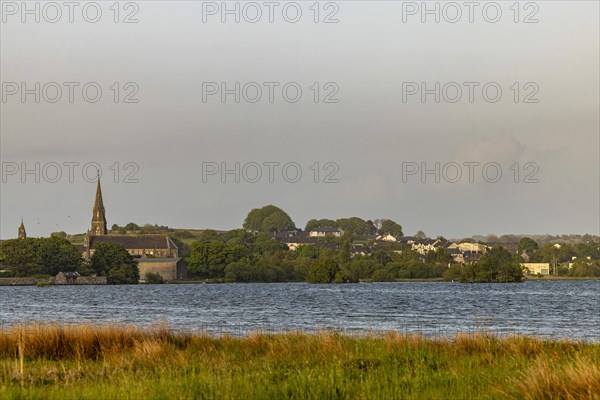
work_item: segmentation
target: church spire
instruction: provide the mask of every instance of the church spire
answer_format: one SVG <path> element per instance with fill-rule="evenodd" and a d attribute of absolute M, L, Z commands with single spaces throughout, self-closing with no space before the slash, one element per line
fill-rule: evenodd
<path fill-rule="evenodd" d="M 18 229 L 18 238 L 21 239 L 25 239 L 26 237 L 26 231 L 24 225 L 23 218 L 21 215 L 21 223 Z"/>
<path fill-rule="evenodd" d="M 91 226 L 91 235 L 107 235 L 107 224 L 105 214 L 105 209 L 103 203 L 101 187 L 100 180 L 100 176 L 98 172 L 96 195 Z"/>

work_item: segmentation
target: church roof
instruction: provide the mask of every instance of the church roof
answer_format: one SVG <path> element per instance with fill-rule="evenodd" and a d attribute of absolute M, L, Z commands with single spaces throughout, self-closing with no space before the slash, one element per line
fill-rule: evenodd
<path fill-rule="evenodd" d="M 177 247 L 173 241 L 166 235 L 158 234 L 148 234 L 146 235 L 105 235 L 91 236 L 89 246 L 91 248 L 95 248 L 100 243 L 114 243 L 119 244 L 126 249 L 177 249 Z"/>

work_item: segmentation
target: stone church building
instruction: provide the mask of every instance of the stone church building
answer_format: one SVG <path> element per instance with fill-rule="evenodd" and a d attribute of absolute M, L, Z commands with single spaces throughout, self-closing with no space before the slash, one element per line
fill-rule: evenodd
<path fill-rule="evenodd" d="M 121 245 L 133 256 L 137 258 L 140 275 L 140 279 L 145 280 L 146 273 L 158 273 L 167 281 L 187 278 L 187 267 L 185 261 L 179 257 L 179 249 L 167 234 L 142 234 L 138 235 L 128 234 L 108 234 L 106 217 L 101 188 L 100 177 L 98 177 L 95 201 L 90 229 L 86 235 L 83 255 L 87 260 L 92 256 L 99 244 L 104 243 L 113 243 Z"/>

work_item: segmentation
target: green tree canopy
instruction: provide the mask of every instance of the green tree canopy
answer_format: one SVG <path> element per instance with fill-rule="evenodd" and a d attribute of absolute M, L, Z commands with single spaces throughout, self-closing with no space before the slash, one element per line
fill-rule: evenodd
<path fill-rule="evenodd" d="M 261 208 L 257 208 L 250 211 L 243 224 L 243 228 L 250 231 L 259 232 L 275 232 L 295 229 L 295 225 L 289 215 L 279 208 L 272 205 L 268 205 Z"/>
<path fill-rule="evenodd" d="M 136 224 L 132 222 L 131 222 L 124 226 L 127 231 L 135 231 L 139 230 L 139 226 Z"/>
<path fill-rule="evenodd" d="M 403 236 L 402 227 L 401 225 L 392 220 L 388 219 L 381 221 L 381 226 L 379 230 L 379 234 L 383 235 L 384 234 L 389 234 L 397 237 L 399 236 Z"/>
<path fill-rule="evenodd" d="M 577 258 L 573 263 L 572 267 L 569 269 L 568 274 L 569 276 L 580 277 L 596 277 L 600 276 L 600 265 L 598 261 L 589 260 L 586 258 Z"/>
<path fill-rule="evenodd" d="M 145 276 L 145 280 L 147 284 L 161 284 L 165 283 L 164 279 L 160 274 L 156 273 L 147 273 Z"/>
<path fill-rule="evenodd" d="M 334 280 L 339 270 L 337 263 L 333 259 L 329 258 L 324 258 L 318 261 L 317 261 L 312 264 L 308 271 L 307 278 L 307 283 L 332 283 Z"/>
<path fill-rule="evenodd" d="M 420 230 L 416 232 L 415 237 L 419 239 L 423 239 L 427 238 L 427 236 L 424 231 Z"/>
<path fill-rule="evenodd" d="M 122 245 L 112 243 L 100 243 L 97 246 L 91 258 L 91 266 L 98 276 L 106 276 L 109 284 L 137 284 L 140 278 L 137 262 Z"/>
<path fill-rule="evenodd" d="M 336 221 L 329 219 L 312 219 L 307 222 L 305 229 L 307 232 L 316 228 L 335 227 L 337 227 Z"/>
<path fill-rule="evenodd" d="M 336 220 L 335 226 L 339 227 L 343 230 L 351 233 L 357 235 L 366 235 L 373 234 L 377 231 L 375 227 L 371 221 L 366 221 L 358 217 L 351 217 L 349 218 L 343 218 Z"/>
<path fill-rule="evenodd" d="M 519 252 L 527 251 L 525 252 L 529 255 L 533 255 L 539 248 L 539 247 L 538 243 L 534 240 L 528 237 L 523 237 L 519 240 L 518 245 Z"/>
<path fill-rule="evenodd" d="M 80 251 L 67 240 L 60 237 L 54 236 L 47 238 L 38 238 L 16 239 L 4 241 L 0 243 L 0 263 L 6 266 L 9 272 L 12 276 L 19 277 L 29 276 L 37 274 L 54 275 L 61 271 L 75 271 L 79 269 L 82 263 L 82 256 Z"/>
<path fill-rule="evenodd" d="M 465 274 L 462 279 L 463 281 L 474 282 L 520 282 L 523 278 L 523 272 L 517 255 L 513 255 L 503 247 L 494 247 L 483 255 L 479 261 L 472 265 L 465 267 Z"/>
<path fill-rule="evenodd" d="M 58 237 L 51 237 L 49 238 L 39 239 L 39 245 L 38 250 L 41 263 L 41 272 L 44 274 L 55 275 L 62 271 L 65 272 L 78 270 L 83 261 L 81 252 L 66 239 Z"/>
<path fill-rule="evenodd" d="M 37 241 L 36 239 L 26 238 L 28 239 L 13 239 L 0 242 L 0 263 L 9 271 L 12 276 L 19 277 L 23 277 L 37 273 L 39 273 L 39 270 L 41 263 L 36 247 Z"/>

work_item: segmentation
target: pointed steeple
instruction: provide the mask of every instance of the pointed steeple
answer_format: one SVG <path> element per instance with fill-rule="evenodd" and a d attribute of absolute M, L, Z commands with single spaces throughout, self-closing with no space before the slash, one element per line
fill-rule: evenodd
<path fill-rule="evenodd" d="M 24 225 L 23 218 L 21 215 L 21 223 L 18 229 L 18 238 L 21 239 L 25 239 L 26 237 L 26 231 Z"/>
<path fill-rule="evenodd" d="M 98 173 L 96 194 L 92 220 L 91 227 L 91 235 L 107 235 L 107 223 L 105 215 L 105 207 L 104 209 L 99 173 Z"/>

